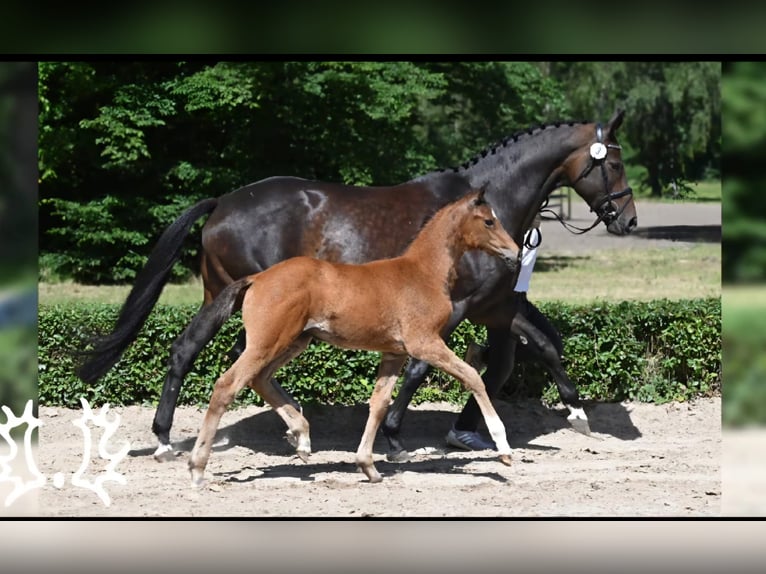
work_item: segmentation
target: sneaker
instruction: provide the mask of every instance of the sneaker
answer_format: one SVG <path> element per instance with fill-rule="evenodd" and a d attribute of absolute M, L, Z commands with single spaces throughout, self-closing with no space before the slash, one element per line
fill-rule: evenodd
<path fill-rule="evenodd" d="M 457 430 L 453 427 L 448 433 L 446 437 L 446 442 L 451 446 L 465 450 L 496 450 L 496 446 L 492 440 L 485 440 L 477 431 L 469 431 Z"/>

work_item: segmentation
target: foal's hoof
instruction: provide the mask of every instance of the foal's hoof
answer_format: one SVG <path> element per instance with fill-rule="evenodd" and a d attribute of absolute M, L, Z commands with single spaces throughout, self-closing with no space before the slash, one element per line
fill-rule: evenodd
<path fill-rule="evenodd" d="M 193 471 L 191 473 L 191 488 L 197 490 L 204 488 L 208 483 L 203 474 Z"/>
<path fill-rule="evenodd" d="M 170 444 L 160 444 L 153 455 L 154 459 L 158 462 L 169 462 L 175 459 L 178 455 L 173 449 Z"/>
<path fill-rule="evenodd" d="M 285 437 L 288 442 L 293 448 L 297 448 L 298 446 L 298 440 L 294 433 L 293 434 L 292 430 L 287 430 L 285 436 Z"/>
<path fill-rule="evenodd" d="M 406 450 L 402 450 L 398 451 L 390 451 L 386 457 L 389 462 L 406 462 L 412 459 L 412 455 Z"/>
<path fill-rule="evenodd" d="M 372 466 L 358 465 L 359 470 L 361 470 L 367 477 L 370 483 L 378 483 L 382 482 L 382 477 L 378 471 Z"/>
<path fill-rule="evenodd" d="M 308 462 L 309 457 L 311 453 L 309 452 L 311 451 L 300 450 L 296 450 L 296 453 L 301 460 L 305 463 Z"/>
<path fill-rule="evenodd" d="M 512 466 L 511 455 L 507 454 L 503 454 L 499 456 L 500 461 L 505 465 L 508 466 Z"/>

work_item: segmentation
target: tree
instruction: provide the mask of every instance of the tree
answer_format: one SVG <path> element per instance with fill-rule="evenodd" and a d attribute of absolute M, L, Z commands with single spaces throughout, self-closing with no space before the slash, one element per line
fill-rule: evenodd
<path fill-rule="evenodd" d="M 722 275 L 724 282 L 745 281 L 763 281 L 766 277 L 766 222 L 763 216 L 766 211 L 766 196 L 762 192 L 766 182 L 762 169 L 766 146 L 766 64 L 759 62 L 739 62 L 729 64 L 725 67 L 722 82 L 725 148 L 724 160 L 728 171 L 722 188 L 725 199 L 722 208 L 723 231 L 722 238 L 722 248 L 724 252 Z"/>
<path fill-rule="evenodd" d="M 499 62 L 268 62 L 57 62 L 40 64 L 40 177 L 43 268 L 86 282 L 131 282 L 161 230 L 187 206 L 200 198 L 220 195 L 248 183 L 272 175 L 289 175 L 362 185 L 399 183 L 436 168 L 458 164 L 516 129 L 560 115 L 566 104 L 556 82 L 544 76 L 535 64 Z M 178 279 L 196 266 L 198 241 L 191 240 L 175 273 Z"/>
<path fill-rule="evenodd" d="M 637 184 L 650 188 L 652 196 L 659 196 L 671 186 L 675 192 L 690 190 L 688 181 L 704 177 L 706 168 L 720 174 L 720 85 L 721 65 L 717 62 L 582 62 L 578 63 L 557 63 L 551 66 L 551 75 L 559 79 L 564 85 L 574 112 L 589 117 L 606 117 L 619 105 L 628 110 L 621 137 L 625 142 L 627 163 L 636 163 L 644 167 L 645 173 Z"/>

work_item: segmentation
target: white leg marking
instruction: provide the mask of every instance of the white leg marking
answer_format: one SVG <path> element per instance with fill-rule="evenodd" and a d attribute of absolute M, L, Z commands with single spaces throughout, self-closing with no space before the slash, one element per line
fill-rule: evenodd
<path fill-rule="evenodd" d="M 174 453 L 173 448 L 170 444 L 160 444 L 157 448 L 153 456 L 156 460 L 163 461 L 170 460 L 174 457 Z"/>
<path fill-rule="evenodd" d="M 566 407 L 570 410 L 570 414 L 567 418 L 568 421 L 579 420 L 587 421 L 588 419 L 583 409 L 581 408 L 574 408 L 568 405 Z"/>
<path fill-rule="evenodd" d="M 512 452 L 507 439 L 505 427 L 499 417 L 494 416 L 485 420 L 489 432 L 498 450 L 499 454 L 509 454 Z"/>

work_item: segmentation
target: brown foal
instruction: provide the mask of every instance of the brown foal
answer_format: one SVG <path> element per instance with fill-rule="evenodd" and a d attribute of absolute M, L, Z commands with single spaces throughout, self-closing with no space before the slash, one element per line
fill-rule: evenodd
<path fill-rule="evenodd" d="M 188 328 L 195 329 L 206 323 L 216 329 L 241 306 L 246 336 L 246 350 L 217 381 L 189 462 L 193 486 L 201 486 L 220 417 L 245 385 L 252 387 L 283 419 L 299 456 L 305 461 L 311 451 L 308 422 L 279 388 L 270 383 L 275 371 L 302 352 L 313 337 L 341 347 L 383 352 L 369 408 L 369 416 L 356 456 L 356 463 L 372 483 L 382 480 L 372 461 L 373 441 L 389 403 L 393 387 L 408 355 L 427 362 L 458 379 L 474 394 L 503 463 L 510 465 L 510 448 L 503 423 L 492 406 L 479 373 L 447 347 L 441 334 L 452 311 L 449 291 L 456 280 L 458 263 L 465 250 L 479 249 L 502 258 L 514 270 L 518 262 L 520 249 L 502 226 L 481 191 L 474 191 L 438 211 L 400 257 L 356 265 L 334 263 L 307 257 L 295 257 L 231 284 L 209 305 L 201 309 Z"/>

